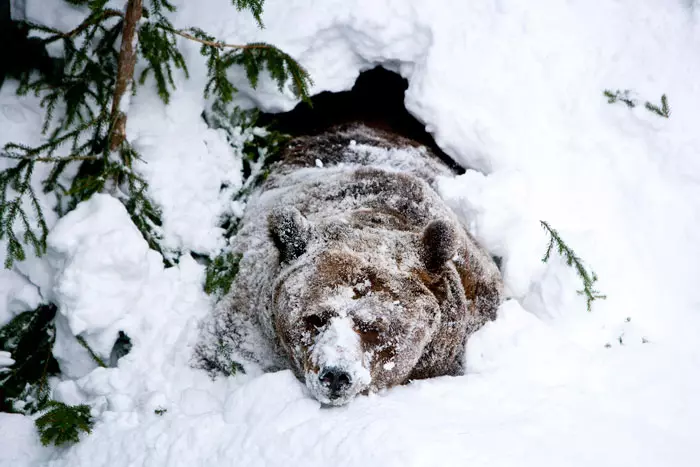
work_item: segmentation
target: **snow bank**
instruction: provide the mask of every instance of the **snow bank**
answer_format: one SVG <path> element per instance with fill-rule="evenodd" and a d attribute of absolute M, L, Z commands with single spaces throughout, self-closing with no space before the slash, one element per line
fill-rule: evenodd
<path fill-rule="evenodd" d="M 33 422 L 30 418 L 18 414 L 0 413 L 0 448 L 0 466 L 7 467 L 21 467 L 28 465 L 28 461 L 33 460 L 37 462 L 45 460 L 49 450 L 42 447 Z"/>
<path fill-rule="evenodd" d="M 122 203 L 109 195 L 96 195 L 62 218 L 53 229 L 48 239 L 48 260 L 55 272 L 52 290 L 44 294 L 54 302 L 60 304 L 54 355 L 59 362 L 62 371 L 70 377 L 84 376 L 96 366 L 87 355 L 80 359 L 73 358 L 77 350 L 79 355 L 86 353 L 74 337 L 86 333 L 84 337 L 93 350 L 99 355 L 108 356 L 120 330 L 125 325 L 124 321 L 133 310 L 139 298 L 143 296 L 151 279 L 163 270 L 162 259 L 158 253 L 150 249 L 134 225 Z M 88 367 L 76 368 L 77 360 L 85 361 L 87 356 Z"/>
<path fill-rule="evenodd" d="M 200 291 L 201 268 L 186 257 L 176 269 L 145 271 L 118 251 L 144 251 L 124 232 L 126 244 L 109 243 L 96 259 L 99 282 L 113 277 L 113 290 L 141 291 L 108 315 L 75 312 L 86 335 L 122 328 L 134 339 L 134 349 L 115 368 L 97 369 L 76 380 L 58 384 L 57 395 L 67 401 L 93 403 L 98 421 L 94 432 L 71 449 L 52 452 L 51 466 L 382 465 L 444 465 L 691 466 L 697 462 L 700 378 L 699 304 L 700 144 L 696 114 L 700 104 L 700 5 L 683 0 L 453 2 L 446 0 L 271 0 L 265 3 L 265 30 L 259 32 L 249 15 L 235 13 L 228 0 L 181 2 L 175 26 L 199 26 L 231 42 L 262 40 L 276 44 L 308 66 L 316 84 L 313 91 L 349 89 L 360 71 L 381 64 L 410 79 L 405 103 L 449 155 L 475 170 L 441 184 L 444 196 L 491 251 L 504 257 L 505 278 L 513 299 L 469 344 L 469 375 L 418 382 L 371 397 L 361 397 L 343 409 L 321 410 L 289 372 L 211 382 L 186 364 L 197 322 L 210 306 Z M 193 44 L 186 44 L 193 80 L 181 81 L 167 111 L 146 88 L 131 101 L 129 133 L 145 156 L 144 170 L 165 213 L 167 226 L 184 249 L 208 251 L 218 247 L 212 221 L 222 201 L 217 192 L 223 177 L 234 181 L 235 162 L 227 161 L 219 139 L 195 120 L 201 108 L 202 67 Z M 608 297 L 587 314 L 576 275 L 559 260 L 540 263 L 547 241 L 538 220 L 548 221 L 600 276 L 599 287 Z M 292 93 L 278 94 L 273 83 L 262 79 L 257 92 L 241 86 L 240 104 L 282 111 L 293 107 Z M 34 451 L 34 465 L 43 465 L 25 419 L 3 415 L 0 421 L 24 438 L 15 452 L 12 439 L 0 441 L 0 461 Z M 633 89 L 640 101 L 656 102 L 666 92 L 672 109 L 671 119 L 662 119 L 640 106 L 608 105 L 603 89 Z M 12 138 L 32 139 L 30 122 L 15 124 L 4 112 L 0 132 L 5 139 L 8 122 L 15 128 Z M 86 303 L 96 289 L 76 290 L 63 305 Z M 65 257 L 66 265 L 93 250 L 86 246 Z M 1 105 L 19 106 L 5 87 Z M 96 227 L 84 242 L 108 232 Z M 75 284 L 92 284 L 76 270 Z M 47 7 L 40 19 L 56 18 Z"/>
<path fill-rule="evenodd" d="M 163 229 L 166 233 L 164 247 L 172 251 L 195 252 L 208 255 L 215 254 L 224 246 L 223 229 L 217 227 L 222 214 L 231 210 L 232 196 L 242 185 L 242 162 L 239 153 L 235 153 L 229 145 L 223 132 L 208 128 L 201 116 L 205 104 L 202 95 L 202 87 L 189 87 L 195 82 L 203 84 L 197 77 L 202 71 L 193 66 L 191 84 L 180 77 L 178 84 L 183 90 L 174 94 L 170 105 L 165 108 L 157 95 L 147 95 L 140 99 L 133 99 L 127 130 L 135 149 L 142 154 L 144 161 L 135 165 L 149 182 L 149 193 L 162 210 Z M 195 63 L 199 62 L 198 51 L 189 56 Z"/>

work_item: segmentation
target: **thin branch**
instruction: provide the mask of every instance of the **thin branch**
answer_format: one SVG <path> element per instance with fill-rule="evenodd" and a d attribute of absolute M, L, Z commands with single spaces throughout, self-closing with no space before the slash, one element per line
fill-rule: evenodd
<path fill-rule="evenodd" d="M 54 36 L 48 38 L 43 42 L 49 43 L 62 38 L 71 39 L 73 38 L 88 28 L 92 25 L 101 23 L 105 19 L 112 17 L 123 17 L 124 15 L 122 12 L 114 9 L 106 9 L 96 16 L 91 15 L 78 26 L 74 29 L 65 33 L 59 32 Z"/>
<path fill-rule="evenodd" d="M 23 156 L 8 154 L 6 153 L 2 156 L 8 159 L 25 160 L 30 160 L 34 162 L 62 162 L 95 160 L 100 159 L 96 156 L 77 156 L 55 157 L 41 157 Z"/>
<path fill-rule="evenodd" d="M 159 27 L 182 37 L 208 46 L 220 49 L 230 48 L 237 49 L 269 49 L 273 48 L 272 46 L 259 44 L 244 45 L 230 44 L 220 42 L 204 40 L 196 37 L 182 30 L 178 30 L 164 26 L 165 25 L 158 24 Z"/>
<path fill-rule="evenodd" d="M 97 365 L 103 368 L 107 368 L 108 366 L 93 350 L 82 336 L 75 336 L 77 341 L 79 342 L 81 346 L 85 348 L 88 352 Z"/>

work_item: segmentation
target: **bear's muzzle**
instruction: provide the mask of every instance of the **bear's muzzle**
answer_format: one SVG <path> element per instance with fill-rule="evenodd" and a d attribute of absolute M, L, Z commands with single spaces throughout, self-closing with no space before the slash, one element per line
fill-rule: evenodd
<path fill-rule="evenodd" d="M 313 396 L 323 404 L 336 406 L 345 404 L 368 387 L 371 379 L 369 370 L 365 366 L 364 358 L 360 338 L 354 330 L 352 320 L 348 318 L 334 317 L 316 338 L 315 342 L 310 351 L 311 368 L 307 369 L 305 376 L 306 384 Z"/>

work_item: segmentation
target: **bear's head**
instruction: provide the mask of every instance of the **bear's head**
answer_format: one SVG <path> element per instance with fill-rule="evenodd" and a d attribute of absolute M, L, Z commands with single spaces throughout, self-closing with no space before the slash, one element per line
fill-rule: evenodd
<path fill-rule="evenodd" d="M 449 325 L 464 328 L 461 322 L 441 323 L 441 302 L 430 284 L 440 283 L 446 264 L 457 252 L 459 237 L 455 226 L 450 221 L 436 220 L 421 229 L 402 228 L 396 213 L 357 211 L 350 218 L 309 222 L 296 208 L 283 207 L 274 209 L 269 218 L 269 232 L 279 254 L 281 269 L 274 286 L 270 312 L 280 345 L 290 358 L 297 375 L 320 402 L 330 405 L 344 405 L 356 395 L 401 384 L 407 381 L 436 333 L 436 327 Z"/>

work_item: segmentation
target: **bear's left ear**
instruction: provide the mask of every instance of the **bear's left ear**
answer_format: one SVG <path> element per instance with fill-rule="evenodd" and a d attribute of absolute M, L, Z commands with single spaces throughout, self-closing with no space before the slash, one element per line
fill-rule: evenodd
<path fill-rule="evenodd" d="M 279 252 L 281 262 L 291 262 L 305 253 L 311 230 L 309 223 L 299 210 L 290 206 L 280 206 L 273 209 L 268 217 L 268 229 L 273 241 Z"/>
<path fill-rule="evenodd" d="M 423 231 L 422 240 L 422 258 L 427 269 L 432 272 L 439 272 L 444 265 L 457 254 L 458 246 L 458 236 L 455 225 L 445 220 L 436 220 L 427 225 Z"/>

